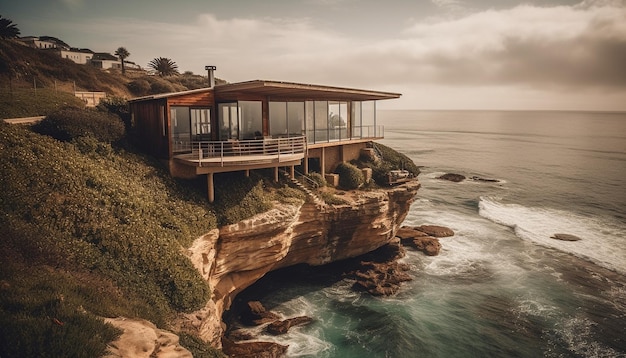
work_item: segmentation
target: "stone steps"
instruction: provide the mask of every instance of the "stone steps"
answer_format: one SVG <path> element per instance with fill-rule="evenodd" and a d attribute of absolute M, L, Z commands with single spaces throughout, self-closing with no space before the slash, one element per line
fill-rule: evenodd
<path fill-rule="evenodd" d="M 292 179 L 289 174 L 285 171 L 281 171 L 282 175 L 288 180 L 296 187 L 300 189 L 306 193 L 308 197 L 312 200 L 314 204 L 321 207 L 325 207 L 326 205 L 325 201 L 318 196 L 318 195 L 313 192 L 300 181 L 296 179 Z"/>

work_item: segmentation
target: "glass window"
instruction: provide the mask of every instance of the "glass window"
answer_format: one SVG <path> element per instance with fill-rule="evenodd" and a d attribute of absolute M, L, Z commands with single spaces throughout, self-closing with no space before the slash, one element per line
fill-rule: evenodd
<path fill-rule="evenodd" d="M 352 128 L 352 137 L 357 138 L 362 138 L 362 120 L 361 116 L 362 112 L 362 102 L 354 101 L 352 104 L 352 114 L 351 118 Z"/>
<path fill-rule="evenodd" d="M 305 120 L 306 124 L 306 128 L 307 142 L 311 143 L 315 143 L 315 131 L 314 112 L 315 114 L 314 107 L 314 101 L 305 101 L 305 112 L 306 118 Z"/>
<path fill-rule="evenodd" d="M 269 102 L 269 111 L 270 133 L 271 137 L 280 137 L 288 135 L 287 124 L 287 115 L 286 102 Z"/>
<path fill-rule="evenodd" d="M 172 106 L 170 109 L 171 139 L 173 146 L 173 151 L 179 151 L 184 149 L 183 144 L 189 142 L 191 138 L 190 115 L 189 107 L 176 106 Z"/>
<path fill-rule="evenodd" d="M 218 104 L 219 121 L 219 128 L 220 140 L 235 139 L 239 138 L 239 128 L 238 107 L 236 101 L 231 103 L 222 103 Z"/>
<path fill-rule="evenodd" d="M 305 116 L 304 111 L 304 102 L 287 102 L 287 127 L 289 136 L 299 136 L 303 135 L 304 131 L 304 120 Z"/>
<path fill-rule="evenodd" d="M 364 137 L 375 137 L 383 133 L 377 133 L 376 122 L 376 101 L 364 101 L 361 106 L 362 106 L 361 120 L 362 126 L 362 132 Z"/>
<path fill-rule="evenodd" d="M 342 102 L 332 101 L 328 103 L 328 117 L 329 139 L 332 140 L 339 140 L 347 138 L 347 102 Z"/>
<path fill-rule="evenodd" d="M 319 142 L 328 141 L 328 112 L 329 110 L 327 101 L 315 101 L 314 108 L 315 106 L 315 142 Z"/>
<path fill-rule="evenodd" d="M 240 129 L 240 135 L 242 139 L 253 139 L 262 137 L 262 101 L 239 101 L 239 112 L 241 128 Z"/>
<path fill-rule="evenodd" d="M 211 114 L 209 108 L 191 108 L 191 135 L 194 140 L 202 141 L 206 141 L 211 139 L 210 135 L 211 131 Z"/>

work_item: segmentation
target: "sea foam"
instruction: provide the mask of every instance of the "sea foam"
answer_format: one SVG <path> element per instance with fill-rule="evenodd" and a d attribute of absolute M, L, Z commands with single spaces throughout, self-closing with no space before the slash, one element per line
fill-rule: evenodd
<path fill-rule="evenodd" d="M 613 221 L 609 218 L 589 217 L 562 210 L 545 207 L 528 207 L 512 203 L 503 203 L 499 198 L 481 197 L 479 203 L 479 214 L 483 217 L 496 223 L 511 228 L 518 237 L 546 247 L 552 248 L 569 253 L 609 269 L 622 273 L 626 273 L 626 248 L 622 242 L 626 236 L 626 228 L 624 224 Z M 556 240 L 551 238 L 556 233 L 565 233 L 577 236 L 582 240 L 573 242 Z"/>

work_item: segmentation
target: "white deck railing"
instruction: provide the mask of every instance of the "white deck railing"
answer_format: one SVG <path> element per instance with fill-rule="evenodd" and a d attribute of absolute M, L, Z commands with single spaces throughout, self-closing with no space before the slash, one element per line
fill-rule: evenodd
<path fill-rule="evenodd" d="M 282 157 L 291 158 L 295 155 L 300 154 L 304 155 L 306 151 L 306 137 L 302 136 L 297 137 L 279 138 L 269 138 L 250 140 L 208 141 L 178 142 L 175 149 L 177 152 L 186 151 L 187 154 L 180 153 L 186 158 L 200 163 L 221 163 L 222 165 L 227 162 L 233 164 L 237 162 L 249 162 L 257 160 L 270 160 L 280 162 Z"/>

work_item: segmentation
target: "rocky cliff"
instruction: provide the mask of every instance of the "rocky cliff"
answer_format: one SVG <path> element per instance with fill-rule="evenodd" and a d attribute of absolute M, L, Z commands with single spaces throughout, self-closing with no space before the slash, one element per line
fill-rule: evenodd
<path fill-rule="evenodd" d="M 236 224 L 217 229 L 197 239 L 186 252 L 213 290 L 212 298 L 203 309 L 192 314 L 181 315 L 174 325 L 179 330 L 190 331 L 217 347 L 221 346 L 221 337 L 225 328 L 221 321 L 222 313 L 229 308 L 235 296 L 270 271 L 297 264 L 321 265 L 335 261 L 358 256 L 374 250 L 390 242 L 406 216 L 419 187 L 417 180 L 390 189 L 353 193 L 348 197 L 350 204 L 335 206 L 321 206 L 311 203 L 306 203 L 300 206 L 276 205 L 272 210 Z"/>

